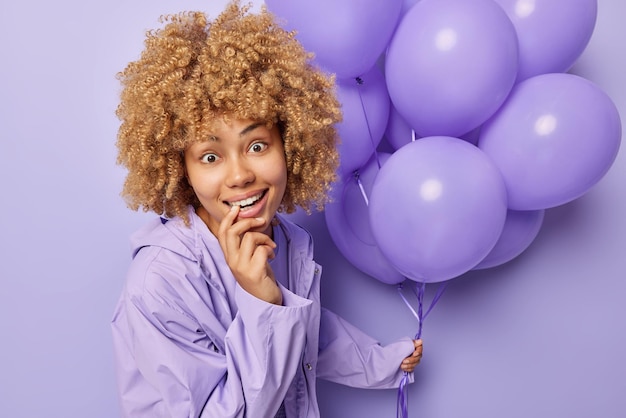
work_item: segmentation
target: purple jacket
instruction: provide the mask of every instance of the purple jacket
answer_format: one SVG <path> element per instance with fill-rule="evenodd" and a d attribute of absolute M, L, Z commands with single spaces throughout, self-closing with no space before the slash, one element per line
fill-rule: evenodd
<path fill-rule="evenodd" d="M 280 222 L 288 242 L 289 290 L 281 286 L 284 307 L 270 304 L 251 296 L 238 285 L 225 261 L 217 240 L 190 207 L 191 226 L 187 228 L 179 217 L 166 222 L 156 219 L 132 236 L 133 257 L 125 287 L 114 313 L 112 324 L 119 395 L 124 417 L 215 417 L 273 417 L 284 399 L 288 418 L 319 417 L 316 395 L 316 377 L 356 387 L 379 388 L 397 387 L 403 374 L 399 368 L 402 359 L 413 352 L 413 344 L 408 338 L 384 347 L 336 315 L 320 306 L 320 266 L 313 261 L 313 247 L 310 235 L 302 228 L 282 218 Z"/>

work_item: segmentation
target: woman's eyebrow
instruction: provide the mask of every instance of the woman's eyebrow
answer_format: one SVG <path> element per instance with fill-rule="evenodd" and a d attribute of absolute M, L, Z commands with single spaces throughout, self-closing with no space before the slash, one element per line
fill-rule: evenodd
<path fill-rule="evenodd" d="M 261 122 L 257 122 L 251 124 L 242 130 L 239 134 L 240 137 L 243 136 L 257 128 L 263 125 L 265 125 Z"/>

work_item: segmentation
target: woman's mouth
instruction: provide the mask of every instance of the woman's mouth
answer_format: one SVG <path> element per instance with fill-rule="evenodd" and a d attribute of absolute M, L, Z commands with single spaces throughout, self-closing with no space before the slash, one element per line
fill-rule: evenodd
<path fill-rule="evenodd" d="M 265 190 L 255 195 L 242 200 L 237 201 L 225 202 L 230 206 L 240 206 L 240 212 L 250 208 L 264 197 L 267 191 Z"/>

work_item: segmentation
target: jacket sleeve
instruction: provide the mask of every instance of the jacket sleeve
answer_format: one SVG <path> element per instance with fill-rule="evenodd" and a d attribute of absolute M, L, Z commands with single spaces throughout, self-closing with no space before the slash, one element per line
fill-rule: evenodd
<path fill-rule="evenodd" d="M 400 340 L 383 347 L 375 340 L 328 309 L 322 308 L 320 331 L 320 347 L 317 374 L 319 378 L 354 387 L 363 388 L 394 388 L 398 386 L 404 374 L 400 368 L 401 361 L 413 352 L 414 346 L 410 337 Z M 410 383 L 414 378 L 413 373 L 409 373 Z"/>
<path fill-rule="evenodd" d="M 182 309 L 172 290 L 163 281 L 162 288 L 126 297 L 126 319 L 130 336 L 128 346 L 139 372 L 137 378 L 142 380 L 141 390 L 134 389 L 131 382 L 126 389 L 126 396 L 146 396 L 161 404 L 154 408 L 167 417 L 208 417 L 215 418 L 272 416 L 278 409 L 296 372 L 306 337 L 305 326 L 310 310 L 311 302 L 284 290 L 284 306 L 272 305 L 258 299 L 237 287 L 235 297 L 239 310 L 226 332 L 223 344 L 214 344 L 195 319 Z M 140 412 L 128 415 L 134 417 L 145 416 Z M 154 394 L 141 392 L 149 392 L 147 388 L 153 388 Z"/>

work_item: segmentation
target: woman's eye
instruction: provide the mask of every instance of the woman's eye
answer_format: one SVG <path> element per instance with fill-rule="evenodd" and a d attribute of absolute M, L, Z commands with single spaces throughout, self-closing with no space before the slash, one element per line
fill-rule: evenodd
<path fill-rule="evenodd" d="M 266 144 L 261 142 L 258 142 L 254 143 L 250 146 L 249 151 L 253 153 L 258 153 L 263 151 L 269 146 Z"/>
<path fill-rule="evenodd" d="M 205 163 L 212 163 L 216 162 L 218 158 L 216 154 L 210 153 L 206 154 L 205 154 L 201 157 L 201 161 Z"/>

